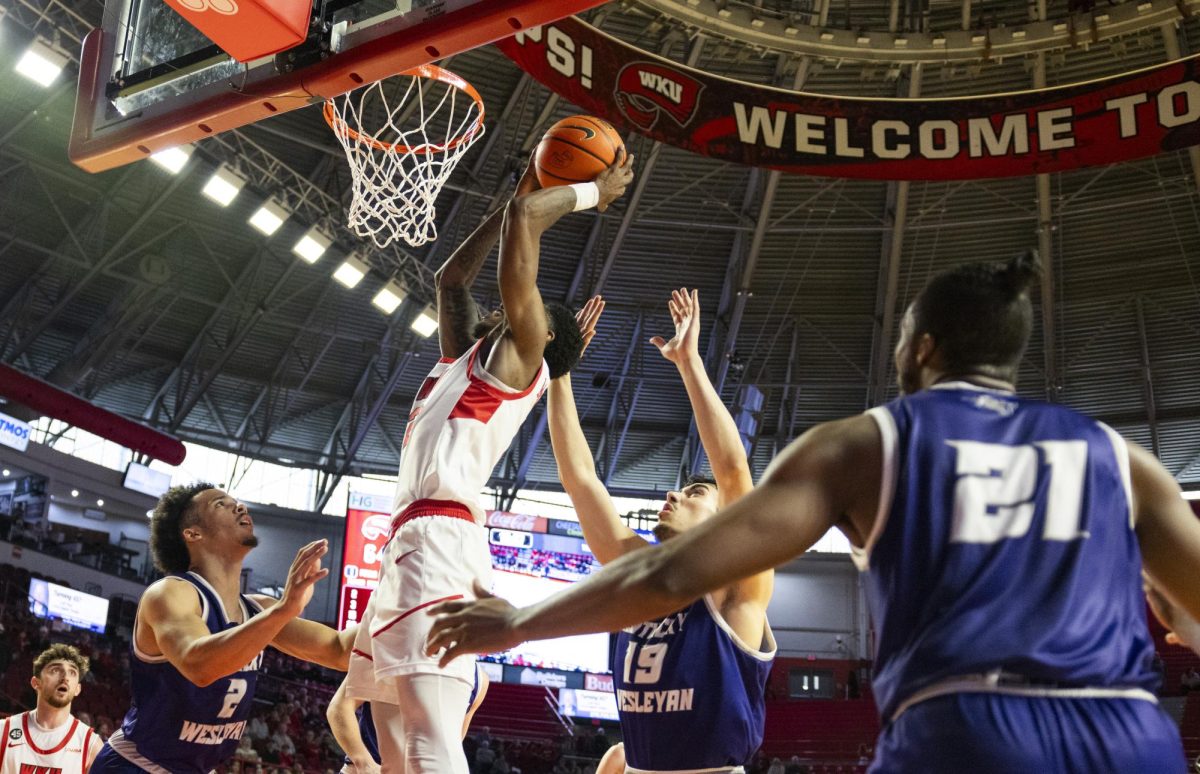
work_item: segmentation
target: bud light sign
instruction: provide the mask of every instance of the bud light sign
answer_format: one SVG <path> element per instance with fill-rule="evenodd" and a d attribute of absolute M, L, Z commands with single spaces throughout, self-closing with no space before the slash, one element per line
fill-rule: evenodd
<path fill-rule="evenodd" d="M 29 441 L 30 425 L 4 414 L 0 414 L 0 444 L 4 445 L 22 452 L 26 450 Z"/>

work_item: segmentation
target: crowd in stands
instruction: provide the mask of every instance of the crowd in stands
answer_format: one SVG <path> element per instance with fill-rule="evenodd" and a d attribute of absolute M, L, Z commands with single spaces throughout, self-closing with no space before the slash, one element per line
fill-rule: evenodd
<path fill-rule="evenodd" d="M 571 577 L 582 578 L 594 572 L 598 566 L 591 555 L 510 547 L 492 544 L 490 547 L 494 568 L 541 577 L 551 577 L 560 578 Z"/>

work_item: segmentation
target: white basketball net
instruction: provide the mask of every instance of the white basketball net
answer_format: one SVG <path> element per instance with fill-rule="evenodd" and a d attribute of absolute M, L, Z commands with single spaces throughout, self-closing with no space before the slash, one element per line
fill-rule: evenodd
<path fill-rule="evenodd" d="M 353 176 L 352 199 L 347 215 L 348 225 L 359 237 L 368 237 L 382 249 L 400 238 L 414 248 L 436 239 L 435 200 L 462 156 L 484 133 L 482 100 L 471 85 L 454 74 L 432 65 L 426 65 L 327 101 L 324 115 L 344 148 Z"/>

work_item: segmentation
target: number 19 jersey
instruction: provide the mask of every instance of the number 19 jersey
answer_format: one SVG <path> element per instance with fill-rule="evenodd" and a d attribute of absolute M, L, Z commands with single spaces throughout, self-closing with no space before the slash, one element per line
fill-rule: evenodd
<path fill-rule="evenodd" d="M 877 635 L 874 688 L 883 718 L 893 717 L 918 700 L 958 690 L 1003 692 L 1005 683 L 1020 683 L 1022 691 L 1077 689 L 1093 696 L 1124 695 L 1149 699 L 1157 685 L 1141 587 L 1141 559 L 1133 524 L 1128 452 L 1124 441 L 1109 427 L 1064 407 L 954 381 L 868 411 L 880 428 L 884 452 L 883 484 L 875 527 L 855 561 L 868 573 L 868 595 Z"/>

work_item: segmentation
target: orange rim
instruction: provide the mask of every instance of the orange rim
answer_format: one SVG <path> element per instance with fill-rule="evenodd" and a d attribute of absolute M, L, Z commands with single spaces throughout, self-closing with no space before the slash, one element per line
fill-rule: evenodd
<path fill-rule="evenodd" d="M 403 154 L 421 154 L 442 153 L 452 150 L 474 138 L 482 130 L 485 113 L 484 103 L 479 93 L 469 82 L 457 75 L 436 65 L 426 64 L 402 72 L 397 75 L 425 78 L 442 82 L 463 92 L 472 98 L 478 109 L 478 116 L 468 131 L 444 145 L 432 145 L 410 146 L 384 142 L 351 127 L 335 113 L 332 100 L 327 100 L 324 105 L 323 112 L 326 122 L 335 133 L 342 137 L 353 141 L 367 144 L 379 150 L 396 152 Z"/>

